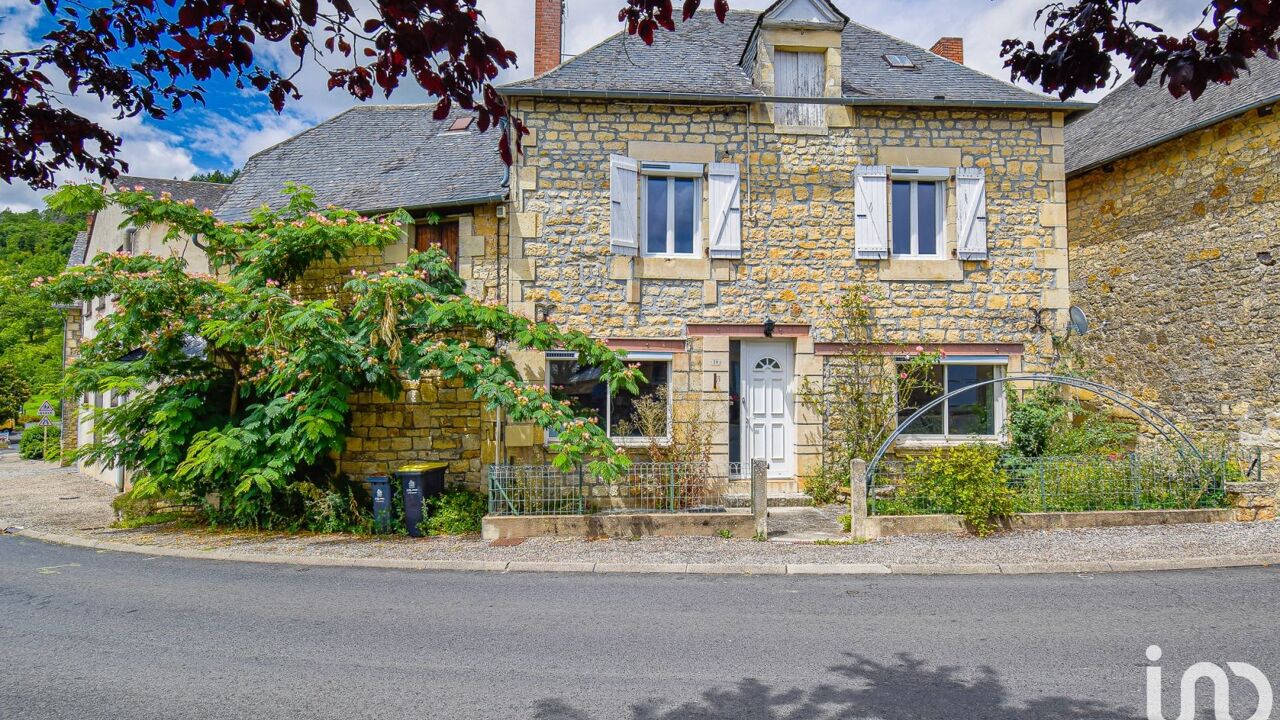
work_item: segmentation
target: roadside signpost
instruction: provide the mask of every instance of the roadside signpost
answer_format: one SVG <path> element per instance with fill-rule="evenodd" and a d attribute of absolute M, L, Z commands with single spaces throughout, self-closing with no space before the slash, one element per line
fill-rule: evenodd
<path fill-rule="evenodd" d="M 39 425 L 43 428 L 42 449 L 47 448 L 48 429 L 52 424 L 51 416 L 55 415 L 55 410 L 50 402 L 47 400 L 42 403 L 37 412 L 40 417 Z"/>

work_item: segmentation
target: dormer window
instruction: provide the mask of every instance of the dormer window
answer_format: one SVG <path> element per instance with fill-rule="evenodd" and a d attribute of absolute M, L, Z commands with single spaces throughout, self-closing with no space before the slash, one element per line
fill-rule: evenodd
<path fill-rule="evenodd" d="M 825 72 L 825 55 L 821 52 L 802 52 L 779 50 L 774 52 L 774 70 L 776 94 L 783 97 L 820 97 L 824 96 Z M 825 108 L 820 104 L 776 103 L 775 108 L 775 123 L 780 126 L 825 127 Z"/>
<path fill-rule="evenodd" d="M 916 65 L 908 56 L 900 54 L 888 54 L 883 56 L 886 62 L 893 68 L 908 69 L 916 69 Z"/>

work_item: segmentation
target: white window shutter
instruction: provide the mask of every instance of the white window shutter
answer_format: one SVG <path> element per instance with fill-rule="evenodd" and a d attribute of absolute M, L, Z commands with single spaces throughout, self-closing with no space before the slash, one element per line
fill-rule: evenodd
<path fill-rule="evenodd" d="M 610 205 L 611 209 L 610 224 L 611 247 L 615 253 L 625 255 L 636 255 L 638 247 L 638 186 L 639 162 L 626 156 L 610 155 Z"/>
<path fill-rule="evenodd" d="M 981 168 L 957 168 L 957 206 L 958 230 L 957 253 L 962 260 L 982 260 L 988 258 L 987 219 L 985 178 L 985 171 Z"/>
<path fill-rule="evenodd" d="M 741 248 L 742 224 L 741 211 L 740 166 L 736 164 L 722 163 L 713 163 L 708 166 L 709 193 L 710 235 L 710 256 L 714 258 L 742 258 Z"/>
<path fill-rule="evenodd" d="M 855 256 L 859 259 L 883 259 L 888 257 L 889 241 L 887 224 L 888 174 L 886 166 L 856 166 L 855 171 Z"/>

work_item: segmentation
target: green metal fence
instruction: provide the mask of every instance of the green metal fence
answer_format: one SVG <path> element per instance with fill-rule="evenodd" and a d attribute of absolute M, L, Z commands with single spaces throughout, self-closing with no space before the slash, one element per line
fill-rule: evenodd
<path fill-rule="evenodd" d="M 607 512 L 629 513 L 714 511 L 723 509 L 728 487 L 726 474 L 713 472 L 710 465 L 701 463 L 634 463 L 621 477 L 610 481 L 602 480 L 581 467 L 563 471 L 547 465 L 492 465 L 488 474 L 489 514 L 494 515 L 578 515 Z"/>
<path fill-rule="evenodd" d="M 1251 479 L 1255 472 L 1260 476 L 1260 465 L 1223 454 L 1204 459 L 1180 456 L 1174 453 L 1156 451 L 1126 454 L 1028 458 L 1002 458 L 995 469 L 1011 492 L 1015 513 L 1153 509 L 1184 509 L 1224 507 L 1226 503 L 1224 488 L 1226 482 Z M 958 488 L 946 479 L 930 476 L 919 459 L 882 461 L 868 488 L 868 511 L 874 515 L 910 515 L 958 512 Z"/>

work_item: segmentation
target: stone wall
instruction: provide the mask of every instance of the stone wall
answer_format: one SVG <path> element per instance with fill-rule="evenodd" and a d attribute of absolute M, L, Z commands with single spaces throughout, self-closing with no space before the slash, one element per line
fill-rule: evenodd
<path fill-rule="evenodd" d="M 686 340 L 690 386 L 719 422 L 728 408 L 728 336 L 699 337 L 694 325 L 737 325 L 740 337 L 758 337 L 765 319 L 799 328 L 794 336 L 797 378 L 822 376 L 817 344 L 841 341 L 820 306 L 858 283 L 868 283 L 880 297 L 875 310 L 883 338 L 893 343 L 1018 348 L 1028 369 L 1047 368 L 1053 357 L 1050 334 L 1035 328 L 1033 309 L 1045 307 L 1044 322 L 1060 329 L 1068 303 L 1065 194 L 1061 113 L 1039 112 L 833 107 L 824 133 L 777 133 L 762 108 L 528 100 L 515 100 L 516 111 L 533 131 L 514 176 L 510 298 L 515 309 L 605 338 Z M 629 258 L 612 254 L 609 241 L 609 154 L 655 160 L 738 163 L 742 169 L 743 254 L 741 260 Z M 939 165 L 987 169 L 990 261 L 855 261 L 853 171 L 857 164 Z M 815 457 L 814 416 L 797 406 L 799 455 Z M 947 224 L 955 224 L 953 178 Z M 717 441 L 727 458 L 727 424 Z"/>
<path fill-rule="evenodd" d="M 1224 434 L 1233 442 L 1265 448 L 1270 469 L 1280 462 L 1280 264 L 1280 189 L 1275 161 L 1280 154 L 1280 117 L 1253 112 L 1157 146 L 1068 181 L 1073 300 L 1089 314 L 1096 330 L 1077 342 L 1085 366 L 1097 371 L 1099 381 L 1115 384 L 1162 409 L 1191 432 L 1205 438 Z"/>

